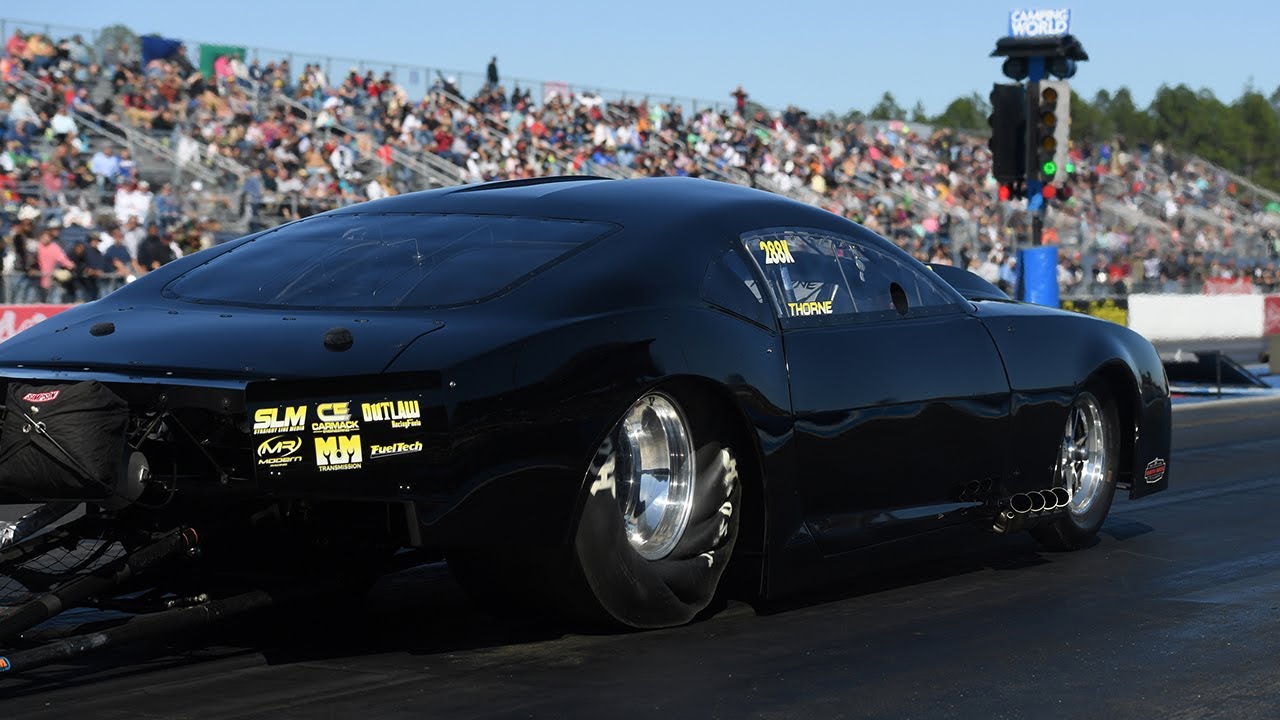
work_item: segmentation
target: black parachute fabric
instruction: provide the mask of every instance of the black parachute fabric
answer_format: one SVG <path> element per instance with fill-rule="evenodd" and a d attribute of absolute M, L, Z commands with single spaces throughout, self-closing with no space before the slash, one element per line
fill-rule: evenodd
<path fill-rule="evenodd" d="M 29 501 L 72 499 L 102 500 L 113 491 L 123 470 L 128 412 L 127 404 L 107 387 L 95 380 L 68 384 L 37 386 L 10 382 L 6 396 L 5 415 L 0 427 L 0 494 Z"/>

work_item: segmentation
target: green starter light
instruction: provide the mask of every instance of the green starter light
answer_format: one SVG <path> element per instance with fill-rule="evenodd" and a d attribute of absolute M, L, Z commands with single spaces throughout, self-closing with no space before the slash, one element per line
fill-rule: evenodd
<path fill-rule="evenodd" d="M 1067 162 L 1065 169 L 1068 174 L 1073 174 L 1075 171 L 1075 167 L 1073 163 Z"/>
<path fill-rule="evenodd" d="M 1048 161 L 1043 164 L 1042 169 L 1043 174 L 1048 175 L 1055 175 L 1057 171 L 1057 167 L 1056 163 L 1052 161 Z"/>

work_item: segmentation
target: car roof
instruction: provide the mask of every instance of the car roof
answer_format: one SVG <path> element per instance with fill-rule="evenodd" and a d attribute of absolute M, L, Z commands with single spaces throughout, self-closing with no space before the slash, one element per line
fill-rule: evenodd
<path fill-rule="evenodd" d="M 669 177 L 610 180 L 588 176 L 561 176 L 554 177 L 476 184 L 404 194 L 344 208 L 325 214 L 341 214 L 359 212 L 503 214 L 611 222 L 630 230 L 654 230 L 672 226 L 686 228 L 711 220 L 721 227 L 743 223 L 743 228 L 758 227 L 759 218 L 777 217 L 781 223 L 798 214 L 826 214 L 814 208 L 777 195 L 733 184 L 690 178 Z"/>

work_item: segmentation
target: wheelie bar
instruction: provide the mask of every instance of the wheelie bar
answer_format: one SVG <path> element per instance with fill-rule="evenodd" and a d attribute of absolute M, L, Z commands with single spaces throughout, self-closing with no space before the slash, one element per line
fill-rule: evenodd
<path fill-rule="evenodd" d="M 110 646 L 177 632 L 264 608 L 274 604 L 276 598 L 267 590 L 253 590 L 222 599 L 209 601 L 195 607 L 179 608 L 131 618 L 121 625 L 101 631 L 57 639 L 30 649 L 15 651 L 5 656 L 0 656 L 0 676 L 10 675 L 37 668 L 55 662 L 72 658 Z"/>
<path fill-rule="evenodd" d="M 25 631 L 94 596 L 105 593 L 142 574 L 157 564 L 181 554 L 198 544 L 200 538 L 193 528 L 180 527 L 163 534 L 153 542 L 84 576 L 41 595 L 15 608 L 0 619 L 0 643 L 7 643 Z"/>

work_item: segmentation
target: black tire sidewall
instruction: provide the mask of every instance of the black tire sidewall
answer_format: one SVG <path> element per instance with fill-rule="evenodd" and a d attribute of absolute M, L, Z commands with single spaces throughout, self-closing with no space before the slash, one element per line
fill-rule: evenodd
<path fill-rule="evenodd" d="M 574 538 L 575 565 L 603 619 L 636 628 L 666 627 L 688 622 L 711 602 L 735 546 L 741 517 L 741 484 L 737 469 L 738 455 L 730 446 L 722 424 L 709 410 L 706 404 L 668 396 L 677 403 L 688 425 L 694 446 L 696 469 L 693 505 L 685 531 L 673 551 L 660 560 L 648 560 L 638 555 L 628 540 L 610 475 L 614 470 L 615 429 L 603 443 L 588 470 L 584 487 L 585 499 Z"/>

